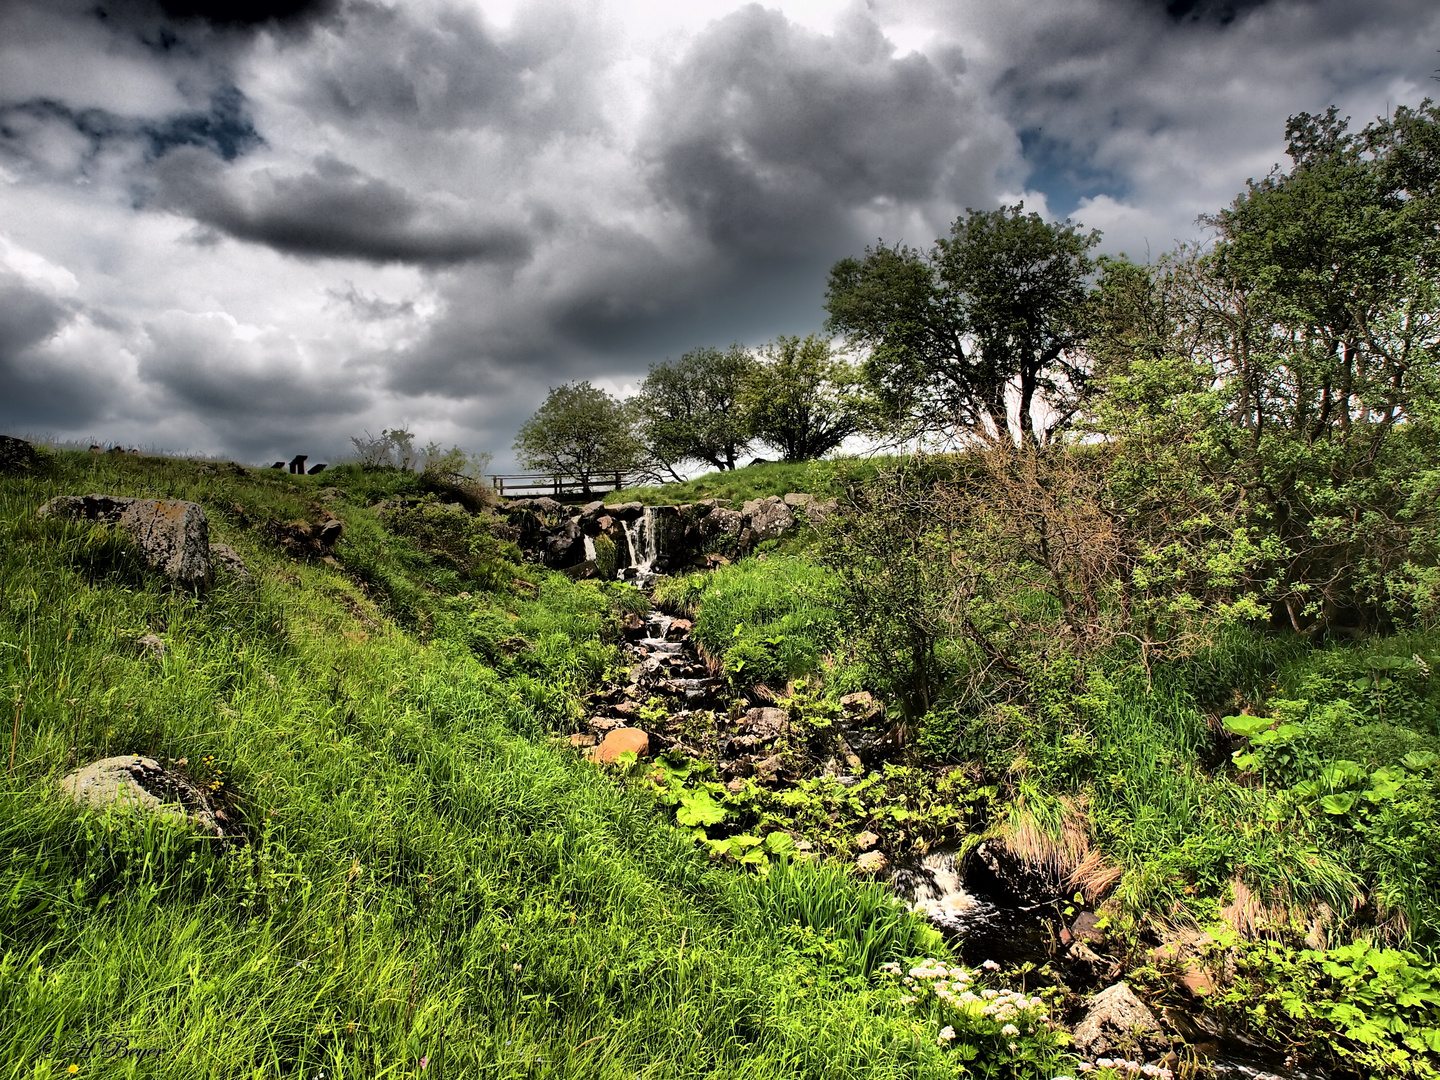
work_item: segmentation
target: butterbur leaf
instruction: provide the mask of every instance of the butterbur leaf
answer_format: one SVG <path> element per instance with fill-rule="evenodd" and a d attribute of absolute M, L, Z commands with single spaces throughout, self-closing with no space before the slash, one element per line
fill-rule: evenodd
<path fill-rule="evenodd" d="M 1355 805 L 1356 797 L 1352 792 L 1341 792 L 1328 795 L 1321 799 L 1321 807 L 1327 813 L 1333 815 L 1343 815 L 1349 813 Z"/>
<path fill-rule="evenodd" d="M 1440 755 L 1429 751 L 1414 751 L 1405 755 L 1401 763 L 1407 768 L 1418 771 L 1440 764 Z"/>
<path fill-rule="evenodd" d="M 677 820 L 681 825 L 692 826 L 700 826 L 716 824 L 724 819 L 726 812 L 724 808 L 714 801 L 709 792 L 702 789 L 688 792 L 682 796 L 681 805 L 677 812 Z"/>
<path fill-rule="evenodd" d="M 776 855 L 789 854 L 795 850 L 795 840 L 790 834 L 782 832 L 772 832 L 766 836 L 764 846 L 767 851 Z"/>
<path fill-rule="evenodd" d="M 1242 714 L 1222 717 L 1222 723 L 1230 732 L 1249 738 L 1269 728 L 1272 722 L 1270 718 Z"/>

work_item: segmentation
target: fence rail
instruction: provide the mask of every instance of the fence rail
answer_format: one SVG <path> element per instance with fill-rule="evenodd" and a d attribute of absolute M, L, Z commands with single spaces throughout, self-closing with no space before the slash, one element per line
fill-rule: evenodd
<path fill-rule="evenodd" d="M 629 486 L 638 477 L 621 472 L 601 474 L 591 474 L 587 482 L 580 478 L 554 474 L 526 474 L 492 475 L 492 484 L 497 494 L 502 497 L 521 497 L 547 495 L 557 498 L 571 496 L 598 495 Z"/>

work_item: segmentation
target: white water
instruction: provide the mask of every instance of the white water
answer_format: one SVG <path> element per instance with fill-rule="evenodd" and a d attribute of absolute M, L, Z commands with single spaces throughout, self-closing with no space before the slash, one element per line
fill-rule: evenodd
<path fill-rule="evenodd" d="M 596 548 L 594 540 L 591 536 L 585 535 L 583 538 L 584 551 L 586 560 L 593 563 L 596 559 Z"/>
<path fill-rule="evenodd" d="M 653 507 L 646 506 L 640 518 L 633 522 L 622 522 L 630 551 L 631 565 L 620 569 L 619 576 L 623 579 L 632 576 L 637 586 L 644 587 L 653 583 L 655 577 L 654 564 L 659 555 L 655 522 L 656 515 Z"/>

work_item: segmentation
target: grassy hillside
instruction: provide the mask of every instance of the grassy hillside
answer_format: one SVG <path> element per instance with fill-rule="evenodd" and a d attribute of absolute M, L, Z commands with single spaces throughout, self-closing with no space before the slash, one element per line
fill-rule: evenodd
<path fill-rule="evenodd" d="M 738 506 L 746 500 L 795 492 L 809 492 L 824 496 L 840 472 L 859 480 L 871 477 L 887 459 L 878 457 L 869 459 L 842 459 L 792 463 L 774 462 L 747 466 L 733 470 L 708 473 L 685 482 L 653 486 L 628 488 L 609 493 L 603 499 L 608 504 L 638 501 L 650 505 L 671 505 L 689 503 L 711 498 L 726 500 Z"/>
<path fill-rule="evenodd" d="M 615 602 L 603 587 L 514 566 L 497 544 L 467 561 L 389 529 L 367 504 L 410 479 L 343 471 L 312 478 L 163 459 L 59 453 L 30 476 L 0 478 L 0 678 L 14 715 L 13 768 L 0 787 L 0 1054 L 3 1076 L 288 1077 L 912 1077 L 947 1074 L 933 1035 L 863 977 L 837 928 L 812 906 L 792 920 L 785 892 L 708 865 L 687 835 L 663 824 L 649 802 L 545 736 L 577 710 L 576 692 L 611 663 Z M 35 509 L 54 495 L 93 492 L 198 499 L 209 511 L 213 538 L 234 545 L 256 576 L 253 587 L 226 581 L 203 600 L 171 592 L 129 558 L 122 540 L 104 530 L 35 518 Z M 233 848 L 125 811 L 79 811 L 57 794 L 57 780 L 79 763 L 124 752 L 150 755 L 220 792 L 251 839 Z M 315 516 L 322 504 L 347 524 L 335 563 L 291 559 L 271 540 L 275 523 Z M 875 901 L 859 907 L 886 952 L 920 951 L 915 925 Z M 851 906 L 871 888 L 831 875 L 815 886 Z M 153 633 L 164 653 L 137 643 Z"/>

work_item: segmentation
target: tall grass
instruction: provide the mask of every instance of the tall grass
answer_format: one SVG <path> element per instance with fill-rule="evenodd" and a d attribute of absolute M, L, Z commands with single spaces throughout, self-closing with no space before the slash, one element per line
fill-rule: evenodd
<path fill-rule="evenodd" d="M 158 1077 L 711 1077 L 901 1077 L 941 1075 L 936 1048 L 856 982 L 879 950 L 904 948 L 904 937 L 843 923 L 862 940 L 839 968 L 773 936 L 777 915 L 740 876 L 711 866 L 639 796 L 545 737 L 609 655 L 597 637 L 611 609 L 602 589 L 540 574 L 537 588 L 465 598 L 446 593 L 421 556 L 406 564 L 377 532 L 369 559 L 413 591 L 429 621 L 423 641 L 388 618 L 390 595 L 334 565 L 290 561 L 243 521 L 307 510 L 311 479 L 198 473 L 198 464 L 61 454 L 38 476 L 0 479 L 0 683 L 16 720 L 15 769 L 0 785 L 0 1075 Z M 171 592 L 139 569 L 114 535 L 34 518 L 34 509 L 52 495 L 90 490 L 199 498 L 211 511 L 214 536 L 237 547 L 257 578 L 253 588 L 227 583 L 203 600 Z M 123 811 L 80 810 L 61 798 L 55 781 L 80 762 L 137 751 L 219 784 L 248 841 L 232 846 Z M 370 513 L 357 499 L 338 499 L 358 545 Z M 502 628 L 513 642 L 492 665 L 484 654 Z M 104 1056 L 115 1046 L 160 1050 L 154 1057 Z M 137 644 L 148 633 L 165 643 L 163 654 Z"/>

